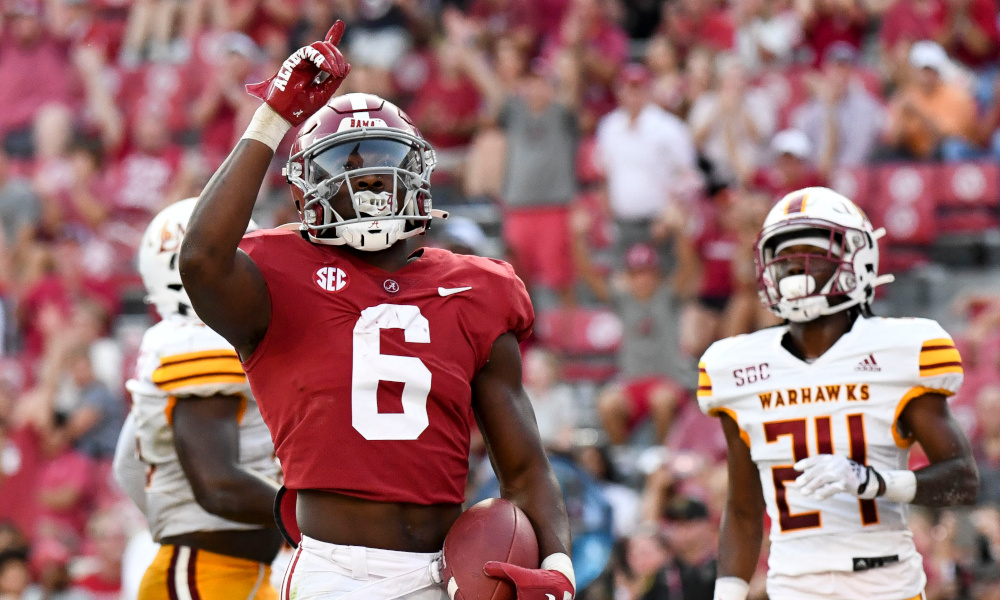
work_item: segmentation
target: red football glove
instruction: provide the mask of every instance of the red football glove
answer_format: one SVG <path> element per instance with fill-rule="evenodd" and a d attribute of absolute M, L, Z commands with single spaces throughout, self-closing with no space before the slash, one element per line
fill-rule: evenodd
<path fill-rule="evenodd" d="M 541 569 L 529 569 L 512 564 L 495 561 L 485 563 L 484 571 L 487 576 L 508 581 L 516 588 L 517 600 L 572 600 L 575 591 L 569 579 L 560 571 Z"/>
<path fill-rule="evenodd" d="M 321 108 L 334 94 L 351 69 L 337 48 L 345 29 L 345 24 L 339 19 L 329 30 L 324 40 L 299 49 L 284 61 L 277 74 L 264 82 L 246 85 L 247 92 L 261 99 L 293 126 L 297 126 Z"/>

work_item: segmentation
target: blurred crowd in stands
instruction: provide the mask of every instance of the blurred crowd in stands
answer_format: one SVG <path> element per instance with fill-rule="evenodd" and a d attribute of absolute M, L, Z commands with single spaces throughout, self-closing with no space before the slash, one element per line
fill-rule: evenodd
<path fill-rule="evenodd" d="M 242 86 L 271 76 L 290 51 L 322 37 L 336 17 L 349 24 L 342 48 L 353 68 L 342 92 L 365 91 L 402 105 L 438 152 L 434 203 L 459 215 L 429 234 L 426 243 L 506 258 L 530 287 L 538 315 L 535 338 L 524 348 L 526 386 L 568 499 L 581 597 L 621 600 L 711 599 L 717 527 L 726 490 L 725 445 L 719 425 L 696 410 L 696 358 L 714 340 L 776 323 L 757 301 L 752 245 L 767 209 L 783 194 L 802 187 L 828 184 L 857 199 L 890 234 L 884 261 L 901 270 L 927 262 L 927 247 L 939 232 L 972 236 L 996 229 L 1000 187 L 1000 34 L 997 0 L 2 0 L 0 31 L 0 600 L 110 600 L 129 595 L 122 582 L 144 568 L 122 564 L 143 520 L 109 480 L 110 460 L 129 401 L 122 382 L 130 375 L 142 329 L 151 322 L 133 260 L 139 236 L 154 213 L 173 201 L 196 195 L 242 133 L 258 103 Z M 1000 298 L 986 294 L 964 297 L 957 309 L 969 325 L 955 334 L 966 361 L 966 388 L 952 405 L 974 442 L 983 480 L 981 504 L 973 511 L 913 511 L 912 526 L 927 567 L 929 600 L 1000 597 Z M 298 220 L 280 172 L 292 136 L 280 148 L 258 204 L 257 219 L 265 227 Z M 480 445 L 474 448 L 469 500 L 497 493 Z M 751 597 L 764 595 L 759 577 Z"/>

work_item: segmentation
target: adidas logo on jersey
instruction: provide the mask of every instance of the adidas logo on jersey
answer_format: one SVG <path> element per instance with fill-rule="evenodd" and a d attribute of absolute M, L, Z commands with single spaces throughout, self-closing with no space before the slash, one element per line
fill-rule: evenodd
<path fill-rule="evenodd" d="M 872 353 L 869 356 L 865 358 L 857 364 L 854 370 L 857 372 L 881 372 L 881 367 L 877 363 Z"/>

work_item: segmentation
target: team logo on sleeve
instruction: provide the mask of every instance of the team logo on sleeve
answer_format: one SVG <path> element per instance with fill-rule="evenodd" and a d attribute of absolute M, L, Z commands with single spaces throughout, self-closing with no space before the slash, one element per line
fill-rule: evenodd
<path fill-rule="evenodd" d="M 349 286 L 349 276 L 345 270 L 334 267 L 322 267 L 316 273 L 316 283 L 324 290 L 330 292 L 338 292 Z"/>

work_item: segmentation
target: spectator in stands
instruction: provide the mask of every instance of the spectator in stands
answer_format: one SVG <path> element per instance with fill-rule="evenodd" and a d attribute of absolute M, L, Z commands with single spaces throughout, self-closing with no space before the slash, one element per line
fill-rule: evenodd
<path fill-rule="evenodd" d="M 618 472 L 610 456 L 609 448 L 605 445 L 584 444 L 575 448 L 575 460 L 595 481 L 612 507 L 615 537 L 625 537 L 639 525 L 641 501 L 639 494 L 632 488 L 624 484 L 624 480 Z"/>
<path fill-rule="evenodd" d="M 822 71 L 808 79 L 813 98 L 793 115 L 794 127 L 805 133 L 812 147 L 811 161 L 818 166 L 820 173 L 828 180 L 837 167 L 858 167 L 868 162 L 886 126 L 886 113 L 878 99 L 873 96 L 855 76 L 855 66 L 859 53 L 848 43 L 836 42 L 829 46 L 824 54 Z"/>
<path fill-rule="evenodd" d="M 34 116 L 40 108 L 50 103 L 70 104 L 73 99 L 74 72 L 66 52 L 66 47 L 48 33 L 43 18 L 43 4 L 41 0 L 11 0 L 3 3 L 4 17 L 3 28 L 0 34 L 0 91 L 0 137 L 6 150 L 24 159 L 32 155 L 31 131 Z M 46 77 L 39 77 L 38 73 L 45 73 Z"/>
<path fill-rule="evenodd" d="M 742 0 L 734 3 L 733 10 L 734 19 L 737 25 L 735 51 L 749 73 L 756 73 L 764 69 L 778 69 L 787 65 L 792 61 L 794 49 L 801 43 L 803 34 L 800 16 L 783 0 Z"/>
<path fill-rule="evenodd" d="M 738 241 L 734 202 L 736 195 L 727 185 L 710 183 L 710 198 L 703 200 L 693 209 L 687 226 L 677 243 L 678 267 L 674 276 L 675 286 L 691 295 L 681 311 L 681 347 L 692 356 L 700 356 L 712 342 L 726 336 L 729 306 L 735 287 L 733 265 L 738 249 Z"/>
<path fill-rule="evenodd" d="M 702 183 L 696 169 L 696 157 L 690 134 L 684 122 L 655 104 L 650 94 L 650 74 L 647 68 L 638 64 L 630 64 L 621 71 L 617 86 L 618 108 L 604 117 L 599 123 L 596 134 L 596 161 L 606 176 L 610 211 L 617 229 L 615 242 L 616 262 L 620 267 L 626 250 L 635 244 L 665 240 L 678 226 L 683 203 L 691 199 Z"/>
<path fill-rule="evenodd" d="M 803 39 L 805 46 L 810 50 L 813 67 L 821 67 L 826 61 L 827 52 L 835 45 L 844 45 L 860 53 L 868 20 L 864 4 L 861 0 L 796 0 L 795 7 L 802 21 L 804 34 Z"/>
<path fill-rule="evenodd" d="M 172 140 L 165 113 L 152 107 L 146 110 L 138 110 L 131 134 L 131 145 L 110 167 L 111 189 L 115 218 L 123 221 L 142 231 L 153 215 L 162 208 L 180 169 L 183 153 L 182 148 Z"/>
<path fill-rule="evenodd" d="M 716 88 L 701 95 L 694 104 L 688 118 L 695 143 L 700 153 L 709 160 L 720 178 L 741 183 L 746 182 L 759 165 L 762 156 L 766 155 L 767 144 L 775 128 L 776 116 L 773 104 L 763 91 L 750 86 L 744 69 L 736 56 L 728 55 L 717 61 L 716 72 Z"/>
<path fill-rule="evenodd" d="M 880 57 L 887 75 L 888 83 L 893 87 L 898 87 L 907 83 L 910 78 L 911 71 L 909 63 L 910 47 L 917 41 L 934 39 L 938 29 L 938 24 L 943 20 L 944 4 L 941 0 L 895 0 L 884 13 L 879 31 Z"/>
<path fill-rule="evenodd" d="M 116 512 L 111 510 L 95 513 L 88 523 L 88 540 L 94 547 L 93 555 L 87 557 L 84 569 L 74 569 L 72 584 L 73 589 L 85 592 L 91 596 L 93 600 L 118 600 L 122 591 L 122 563 L 128 540 L 125 524 Z"/>
<path fill-rule="evenodd" d="M 651 92 L 654 102 L 667 111 L 682 118 L 687 109 L 685 98 L 685 77 L 676 51 L 670 40 L 664 35 L 660 34 L 650 39 L 646 47 L 645 58 L 645 64 L 651 72 Z"/>
<path fill-rule="evenodd" d="M 32 188 L 30 180 L 14 175 L 11 170 L 7 153 L 0 146 L 0 230 L 3 234 L 4 244 L 9 251 L 15 252 L 33 238 L 40 221 L 42 208 L 41 200 Z"/>
<path fill-rule="evenodd" d="M 91 481 L 94 472 L 92 460 L 73 448 L 71 435 L 65 415 L 57 413 L 54 417 L 45 437 L 45 463 L 39 474 L 37 493 L 39 510 L 35 533 L 41 539 L 55 540 L 78 547 L 83 538 L 89 506 Z"/>
<path fill-rule="evenodd" d="M 0 597 L 4 600 L 26 600 L 25 593 L 31 581 L 28 559 L 28 548 L 16 548 L 0 552 Z"/>
<path fill-rule="evenodd" d="M 666 521 L 666 536 L 668 548 L 673 556 L 672 564 L 667 568 L 674 573 L 674 577 L 668 578 L 679 582 L 683 600 L 709 600 L 713 599 L 716 575 L 716 553 L 718 544 L 717 527 L 710 518 L 707 506 L 699 500 L 688 497 L 678 497 L 667 506 L 663 514 Z"/>
<path fill-rule="evenodd" d="M 943 10 L 937 31 L 934 37 L 955 60 L 978 71 L 985 70 L 991 73 L 996 73 L 996 61 L 1000 53 L 1000 27 L 998 27 L 998 8 L 995 2 L 988 0 L 943 0 Z M 992 84 L 993 76 L 988 76 L 987 83 Z"/>
<path fill-rule="evenodd" d="M 678 324 L 681 307 L 677 292 L 664 274 L 657 252 L 649 244 L 634 244 L 625 255 L 625 271 L 610 280 L 595 270 L 584 235 L 589 229 L 588 215 L 581 210 L 574 214 L 574 257 L 583 280 L 600 301 L 611 303 L 623 325 L 623 341 L 618 355 L 619 379 L 606 386 L 599 394 L 598 403 L 599 416 L 612 444 L 624 444 L 640 425 L 650 418 L 653 426 L 653 443 L 659 443 L 664 439 L 679 405 L 686 400 L 695 380 L 695 360 L 681 350 Z"/>
<path fill-rule="evenodd" d="M 935 42 L 924 40 L 913 44 L 909 59 L 913 74 L 913 81 L 897 93 L 890 103 L 889 124 L 886 134 L 887 158 L 926 160 L 940 157 L 947 161 L 965 160 L 979 153 L 971 141 L 976 123 L 976 105 L 971 95 L 958 85 L 943 79 L 943 72 L 950 67 L 950 60 L 942 47 Z"/>
<path fill-rule="evenodd" d="M 435 148 L 437 163 L 435 174 L 439 180 L 443 177 L 460 179 L 466 152 L 479 122 L 481 97 L 476 85 L 464 72 L 463 48 L 457 46 L 461 40 L 447 39 L 436 48 L 430 76 L 418 90 L 407 111 L 425 137 Z"/>
<path fill-rule="evenodd" d="M 787 129 L 775 135 L 771 144 L 771 149 L 776 158 L 772 166 L 760 169 L 754 175 L 750 183 L 751 189 L 761 192 L 776 200 L 793 191 L 809 187 L 826 186 L 824 179 L 812 165 L 813 148 L 806 134 L 797 129 Z"/>
<path fill-rule="evenodd" d="M 0 390 L 0 523 L 10 523 L 21 533 L 33 537 L 38 511 L 36 496 L 39 475 L 43 466 L 42 445 L 42 415 L 21 403 L 15 408 L 10 390 L 4 385 Z"/>
<path fill-rule="evenodd" d="M 973 439 L 975 456 L 980 475 L 979 503 L 1000 505 L 1000 385 L 987 385 L 979 390 L 975 403 L 976 429 Z"/>
<path fill-rule="evenodd" d="M 655 525 L 648 524 L 631 533 L 624 541 L 624 554 L 622 562 L 615 566 L 615 598 L 627 598 L 631 600 L 666 600 L 672 596 L 671 582 L 667 580 L 666 568 L 671 558 L 665 541 Z"/>
<path fill-rule="evenodd" d="M 223 38 L 220 62 L 206 79 L 202 92 L 190 107 L 191 123 L 200 133 L 200 150 L 213 165 L 221 164 L 250 121 L 259 104 L 258 100 L 245 92 L 245 85 L 261 79 L 254 69 L 261 59 L 260 50 L 249 36 L 238 32 L 230 32 Z"/>
<path fill-rule="evenodd" d="M 543 52 L 543 58 L 554 60 L 557 54 L 569 54 L 579 70 L 581 130 L 589 131 L 599 118 L 614 108 L 615 100 L 612 92 L 617 75 L 628 58 L 629 41 L 623 29 L 617 25 L 612 4 L 598 0 L 572 0 L 570 7 L 562 21 L 557 40 Z"/>
<path fill-rule="evenodd" d="M 396 64 L 404 58 L 413 45 L 413 37 L 408 27 L 408 8 L 411 4 L 389 0 L 373 0 L 369 2 L 344 3 L 340 6 L 354 14 L 342 15 L 348 24 L 345 37 L 341 47 L 350 58 L 353 71 L 361 71 L 365 77 L 366 87 L 365 91 L 385 97 L 392 91 L 391 73 Z M 283 5 L 288 9 L 294 9 L 296 5 L 282 0 L 243 0 L 248 5 L 267 5 L 277 8 Z M 252 32 L 252 37 L 260 41 Z"/>
<path fill-rule="evenodd" d="M 688 53 L 698 48 L 705 48 L 713 53 L 731 50 L 735 42 L 735 27 L 728 13 L 713 0 L 684 0 L 679 2 L 667 2 L 663 4 L 663 27 L 668 37 L 675 45 L 681 57 L 687 57 Z"/>
<path fill-rule="evenodd" d="M 225 0 L 222 14 L 228 17 L 227 21 L 229 27 L 247 34 L 259 45 L 269 49 L 286 50 L 288 40 L 288 30 L 298 21 L 301 10 L 302 0 Z M 376 18 L 385 12 L 387 6 L 393 9 L 393 2 L 362 2 L 359 11 L 369 10 Z M 370 13 L 364 13 L 363 18 L 369 17 Z M 351 24 L 360 28 L 360 23 Z M 347 7 L 355 6 L 352 2 Z"/>
<path fill-rule="evenodd" d="M 69 386 L 76 399 L 75 408 L 69 416 L 70 432 L 75 448 L 90 458 L 101 460 L 109 460 L 113 457 L 119 432 L 125 417 L 125 407 L 123 402 L 111 392 L 105 384 L 95 376 L 88 345 L 80 345 L 69 350 L 64 364 L 70 375 Z"/>
<path fill-rule="evenodd" d="M 535 413 L 541 439 L 547 449 L 566 452 L 571 449 L 573 442 L 573 434 L 578 417 L 572 390 L 569 386 L 560 382 L 560 366 L 557 356 L 539 346 L 526 351 L 524 358 L 524 386 Z"/>
<path fill-rule="evenodd" d="M 31 571 L 36 574 L 37 583 L 29 593 L 25 600 L 40 598 L 47 600 L 92 600 L 85 591 L 70 588 L 69 562 L 71 558 L 70 549 L 55 539 L 44 539 L 33 545 L 29 559 Z"/>
<path fill-rule="evenodd" d="M 551 63 L 536 58 L 521 83 L 519 94 L 505 93 L 483 55 L 466 56 L 467 69 L 487 99 L 496 121 L 506 136 L 507 153 L 502 193 L 505 210 L 503 235 L 515 267 L 531 288 L 542 286 L 568 298 L 573 280 L 572 257 L 570 253 L 569 206 L 576 194 L 575 166 L 578 131 L 574 109 L 577 105 L 577 84 L 567 70 L 557 71 Z"/>

